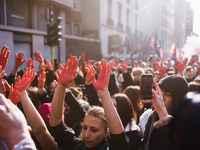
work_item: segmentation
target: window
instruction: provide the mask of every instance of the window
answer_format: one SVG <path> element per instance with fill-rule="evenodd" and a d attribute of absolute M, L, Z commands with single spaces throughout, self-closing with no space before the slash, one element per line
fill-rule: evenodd
<path fill-rule="evenodd" d="M 129 26 L 129 22 L 130 10 L 127 9 L 127 26 Z"/>
<path fill-rule="evenodd" d="M 6 1 L 0 0 L 0 24 L 5 24 L 4 19 L 5 19 L 4 14 L 5 10 L 4 9 L 4 2 Z"/>
<path fill-rule="evenodd" d="M 37 5 L 37 28 L 38 30 L 47 31 L 47 7 L 43 5 L 39 4 L 41 5 Z"/>
<path fill-rule="evenodd" d="M 45 44 L 44 46 L 44 50 L 45 54 L 43 57 L 43 58 L 48 60 L 51 61 L 51 51 L 50 46 Z M 57 59 L 58 61 L 58 46 L 56 46 L 58 45 L 54 46 L 54 59 Z"/>
<path fill-rule="evenodd" d="M 121 3 L 118 3 L 118 22 L 121 23 L 121 13 L 122 7 Z"/>
<path fill-rule="evenodd" d="M 67 21 L 66 20 L 65 27 L 65 33 L 67 34 L 71 34 L 72 32 L 72 26 L 71 22 Z"/>
<path fill-rule="evenodd" d="M 28 4 L 28 1 L 9 0 L 5 2 L 7 2 L 7 23 L 8 25 L 20 27 L 25 28 L 30 28 L 31 24 L 31 20 L 33 18 L 29 16 L 31 16 L 31 12 L 30 5 L 32 4 Z"/>
<path fill-rule="evenodd" d="M 80 34 L 80 25 L 78 24 L 74 24 L 73 31 L 73 35 L 79 36 Z"/>
<path fill-rule="evenodd" d="M 74 0 L 74 9 L 77 10 L 77 1 L 79 0 Z"/>
<path fill-rule="evenodd" d="M 112 0 L 108 0 L 108 18 L 111 18 L 112 14 L 111 16 L 112 8 Z"/>
<path fill-rule="evenodd" d="M 26 42 L 14 42 L 14 54 L 17 54 L 22 51 L 23 53 L 24 51 L 24 59 L 32 58 L 31 57 L 31 51 L 32 53 L 31 48 L 31 44 Z M 20 64 L 19 70 L 26 68 L 26 62 L 24 62 L 21 66 Z"/>

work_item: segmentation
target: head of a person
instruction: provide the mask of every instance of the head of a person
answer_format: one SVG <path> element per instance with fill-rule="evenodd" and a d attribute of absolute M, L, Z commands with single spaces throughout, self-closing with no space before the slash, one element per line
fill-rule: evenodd
<path fill-rule="evenodd" d="M 106 120 L 104 110 L 102 107 L 94 106 L 87 111 L 87 112 L 84 118 L 83 122 L 81 135 L 86 147 L 89 148 L 93 148 L 97 146 L 99 144 L 105 140 L 105 138 L 109 136 L 109 131 L 108 129 Z"/>
<path fill-rule="evenodd" d="M 194 70 L 192 66 L 187 66 L 184 71 L 184 74 L 186 78 L 190 78 L 194 77 Z"/>
<path fill-rule="evenodd" d="M 82 71 L 78 70 L 77 73 L 76 77 L 73 79 L 75 80 L 73 80 L 69 83 L 69 87 L 77 87 L 82 84 L 83 84 L 83 78 L 84 76 Z"/>
<path fill-rule="evenodd" d="M 134 79 L 134 81 L 140 81 L 140 75 L 143 74 L 145 73 L 143 72 L 145 72 L 143 68 L 137 67 L 139 68 L 133 68 L 132 71 L 132 75 Z"/>
<path fill-rule="evenodd" d="M 182 101 L 173 113 L 173 118 L 170 124 L 171 130 L 171 136 L 172 140 L 177 148 L 177 149 L 186 150 L 190 149 L 195 150 L 199 149 L 200 147 L 200 127 L 200 119 L 197 118 L 199 118 L 200 110 L 200 94 L 195 92 L 189 92 L 183 99 Z"/>
<path fill-rule="evenodd" d="M 120 118 L 124 127 L 124 129 L 127 125 L 128 124 L 130 123 L 134 115 L 133 116 L 134 110 L 132 104 L 130 100 L 126 94 L 121 93 L 117 93 L 118 94 L 114 94 L 112 97 L 112 100 L 114 105 L 116 108 Z"/>
<path fill-rule="evenodd" d="M 199 92 L 200 94 L 200 83 L 195 81 L 190 82 L 188 83 L 189 91 L 190 92 Z"/>
<path fill-rule="evenodd" d="M 142 103 L 140 99 L 140 86 L 131 86 L 133 85 L 126 87 L 123 92 L 125 94 L 128 96 L 133 106 L 135 112 L 139 112 L 137 111 L 143 107 L 141 107 L 142 105 L 141 106 Z"/>
<path fill-rule="evenodd" d="M 51 81 L 53 82 L 50 82 L 47 86 L 47 92 L 51 95 L 53 95 L 56 89 L 56 85 L 55 82 Z"/>
<path fill-rule="evenodd" d="M 81 88 L 79 87 L 70 87 L 69 90 L 71 90 L 71 91 L 76 98 L 79 99 L 83 99 L 83 93 Z"/>
<path fill-rule="evenodd" d="M 184 76 L 179 75 L 175 74 L 177 75 L 173 75 L 167 76 L 161 79 L 158 83 L 160 87 L 163 94 L 163 99 L 167 110 L 170 115 L 171 113 L 177 106 L 185 95 L 187 94 L 188 90 L 188 85 L 187 81 L 182 77 Z"/>

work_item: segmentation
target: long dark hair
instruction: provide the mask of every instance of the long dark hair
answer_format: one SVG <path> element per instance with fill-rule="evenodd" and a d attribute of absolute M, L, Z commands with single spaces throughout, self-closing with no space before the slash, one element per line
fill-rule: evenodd
<path fill-rule="evenodd" d="M 121 120 L 124 127 L 124 128 L 126 127 L 129 122 L 130 124 L 133 118 L 133 107 L 131 102 L 127 95 L 126 95 L 122 93 L 116 93 L 118 94 L 114 94 L 112 98 L 114 98 L 116 100 L 117 104 L 117 110 Z"/>

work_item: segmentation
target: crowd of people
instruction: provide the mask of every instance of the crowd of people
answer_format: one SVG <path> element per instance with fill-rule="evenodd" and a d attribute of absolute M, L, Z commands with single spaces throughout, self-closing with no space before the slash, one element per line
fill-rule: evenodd
<path fill-rule="evenodd" d="M 20 52 L 15 55 L 15 64 L 11 73 L 7 74 L 4 69 L 6 68 L 8 62 L 10 50 L 4 45 L 0 52 L 0 150 L 6 150 L 10 149 L 15 150 L 73 150 L 152 150 L 200 149 L 199 138 L 199 127 L 200 123 L 198 115 L 200 104 L 200 81 L 199 77 L 200 71 L 200 63 L 193 58 L 177 59 L 155 60 L 152 54 L 145 61 L 110 58 L 109 60 L 102 59 L 101 61 L 86 60 L 83 52 L 80 57 L 69 54 L 65 64 L 59 64 L 53 67 L 49 60 L 45 60 L 38 50 L 33 53 L 34 59 L 39 62 L 39 68 L 38 72 L 34 72 L 34 64 L 32 58 L 24 59 L 24 52 Z M 152 100 L 140 100 L 140 82 L 142 74 L 153 74 Z M 19 67 L 25 62 L 27 67 L 19 71 Z"/>

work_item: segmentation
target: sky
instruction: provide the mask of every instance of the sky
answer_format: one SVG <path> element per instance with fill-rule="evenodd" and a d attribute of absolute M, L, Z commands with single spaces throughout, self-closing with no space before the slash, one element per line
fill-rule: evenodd
<path fill-rule="evenodd" d="M 189 1 L 191 4 L 192 9 L 193 7 L 194 13 L 194 20 L 193 31 L 199 35 L 200 35 L 200 1 L 198 0 L 186 0 Z"/>

